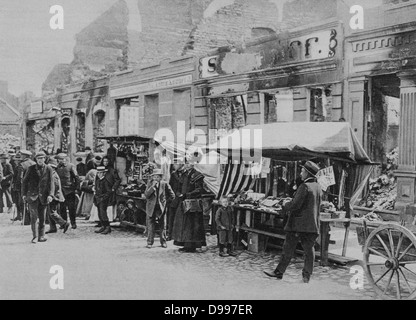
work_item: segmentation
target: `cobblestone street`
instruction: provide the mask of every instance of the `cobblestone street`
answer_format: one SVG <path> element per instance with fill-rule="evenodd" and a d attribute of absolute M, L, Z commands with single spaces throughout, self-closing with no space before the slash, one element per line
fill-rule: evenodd
<path fill-rule="evenodd" d="M 0 299 L 150 299 L 185 300 L 202 299 L 219 300 L 242 299 L 261 300 L 288 299 L 346 299 L 351 300 L 376 299 L 374 292 L 365 283 L 364 290 L 352 290 L 349 285 L 352 275 L 349 267 L 320 267 L 316 263 L 315 273 L 309 285 L 303 285 L 301 275 L 302 261 L 298 258 L 289 268 L 283 281 L 276 281 L 263 275 L 263 270 L 271 270 L 275 267 L 278 257 L 275 253 L 255 254 L 240 251 L 237 258 L 220 258 L 216 246 L 216 237 L 208 236 L 208 247 L 196 254 L 180 253 L 170 242 L 167 250 L 157 246 L 150 250 L 145 248 L 146 240 L 139 234 L 114 228 L 110 236 L 95 235 L 93 225 L 80 220 L 78 229 L 74 231 L 70 229 L 66 235 L 59 233 L 50 236 L 48 242 L 34 245 L 30 243 L 31 233 L 30 226 L 12 225 L 8 215 L 2 214 L 0 218 L 0 232 L 2 257 L 0 261 Z M 62 266 L 64 271 L 64 290 L 52 290 L 49 285 L 52 276 L 49 272 L 53 265 Z"/>

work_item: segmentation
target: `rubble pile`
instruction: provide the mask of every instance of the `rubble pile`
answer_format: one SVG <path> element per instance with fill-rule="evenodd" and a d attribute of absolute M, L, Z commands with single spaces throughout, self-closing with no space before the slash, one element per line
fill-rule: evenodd
<path fill-rule="evenodd" d="M 360 206 L 364 206 L 376 210 L 394 210 L 397 194 L 397 181 L 394 175 L 394 170 L 398 169 L 397 168 L 398 156 L 398 150 L 396 147 L 391 153 L 387 154 L 387 165 L 383 166 L 383 170 L 381 175 L 375 179 L 370 179 L 369 188 L 369 192 L 367 196 L 360 202 Z"/>
<path fill-rule="evenodd" d="M 20 145 L 20 139 L 12 135 L 8 134 L 2 134 L 4 135 L 0 135 L 0 151 L 3 153 L 7 153 L 7 150 L 14 146 L 16 146 Z"/>

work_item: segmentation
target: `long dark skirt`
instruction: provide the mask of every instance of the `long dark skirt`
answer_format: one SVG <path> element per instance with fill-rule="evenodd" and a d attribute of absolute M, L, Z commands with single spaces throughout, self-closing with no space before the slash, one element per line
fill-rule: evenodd
<path fill-rule="evenodd" d="M 206 246 L 206 241 L 204 225 L 203 212 L 184 212 L 182 202 L 178 206 L 175 217 L 173 228 L 173 235 L 174 245 L 179 246 L 195 248 L 201 248 L 202 246 Z"/>

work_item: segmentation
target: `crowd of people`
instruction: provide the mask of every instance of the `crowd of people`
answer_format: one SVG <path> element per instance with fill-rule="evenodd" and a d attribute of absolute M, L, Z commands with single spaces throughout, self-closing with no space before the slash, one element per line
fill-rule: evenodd
<path fill-rule="evenodd" d="M 45 234 L 58 233 L 58 226 L 65 234 L 70 227 L 77 229 L 76 218 L 81 216 L 88 220 L 98 222 L 96 234 L 107 235 L 111 233 L 110 221 L 115 212 L 118 220 L 130 219 L 136 223 L 141 219 L 138 208 L 132 199 L 117 202 L 116 193 L 122 181 L 112 161 L 114 157 L 108 154 L 103 157 L 95 156 L 90 148 L 86 148 L 86 160 L 77 157 L 77 165 L 70 163 L 68 155 L 59 151 L 54 155 L 48 155 L 41 150 L 34 155 L 29 151 L 16 148 L 0 155 L 0 214 L 6 207 L 7 213 L 11 213 L 15 206 L 16 216 L 13 221 L 23 221 L 30 223 L 33 235 L 31 243 L 46 242 Z M 161 247 L 166 248 L 169 241 L 180 247 L 179 251 L 192 253 L 207 245 L 201 197 L 204 189 L 203 184 L 204 176 L 196 170 L 190 162 L 182 164 L 172 164 L 168 181 L 162 179 L 165 175 L 161 168 L 154 169 L 143 192 L 146 199 L 146 226 L 147 248 L 151 249 L 154 244 L 156 230 L 159 229 Z M 295 193 L 294 199 L 284 204 L 284 211 L 289 214 L 284 228 L 287 234 L 280 263 L 273 272 L 264 272 L 268 276 L 281 280 L 298 244 L 300 240 L 305 252 L 305 266 L 303 272 L 303 281 L 308 282 L 313 271 L 314 251 L 315 242 L 319 234 L 319 213 L 322 191 L 315 177 L 319 170 L 319 166 L 309 160 L 302 168 L 300 184 Z M 213 216 L 217 227 L 219 253 L 220 257 L 235 256 L 233 249 L 233 232 L 235 225 L 232 204 L 229 197 L 223 196 L 219 202 L 220 206 Z M 45 231 L 46 220 L 49 220 L 49 230 Z M 119 210 L 107 210 L 117 206 Z"/>

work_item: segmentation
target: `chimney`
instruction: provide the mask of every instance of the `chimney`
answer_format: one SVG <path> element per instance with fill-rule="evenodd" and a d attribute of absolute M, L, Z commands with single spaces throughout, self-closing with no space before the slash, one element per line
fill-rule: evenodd
<path fill-rule="evenodd" d="M 8 89 L 8 82 L 6 81 L 0 80 L 0 98 L 7 100 L 8 94 L 9 94 Z"/>

